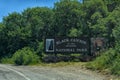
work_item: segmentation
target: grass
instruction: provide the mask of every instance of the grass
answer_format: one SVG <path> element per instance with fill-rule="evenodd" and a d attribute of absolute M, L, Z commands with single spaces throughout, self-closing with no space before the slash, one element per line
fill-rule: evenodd
<path fill-rule="evenodd" d="M 34 65 L 36 66 L 41 66 L 54 67 L 59 67 L 72 66 L 77 67 L 77 66 L 81 67 L 85 65 L 87 63 L 83 62 L 60 62 L 56 63 L 42 63 Z"/>
<path fill-rule="evenodd" d="M 3 58 L 1 59 L 1 63 L 6 64 L 14 64 L 13 60 L 10 58 L 4 57 L 6 58 Z"/>
<path fill-rule="evenodd" d="M 117 53 L 115 49 L 110 49 L 104 53 L 99 57 L 97 57 L 94 61 L 90 62 L 89 61 L 86 65 L 86 68 L 94 70 L 96 70 L 106 73 L 113 74 L 119 76 L 120 76 L 120 54 L 118 52 Z"/>

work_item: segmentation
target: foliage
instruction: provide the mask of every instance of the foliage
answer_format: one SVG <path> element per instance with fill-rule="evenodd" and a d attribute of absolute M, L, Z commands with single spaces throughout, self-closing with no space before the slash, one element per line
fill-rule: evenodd
<path fill-rule="evenodd" d="M 120 33 L 120 30 L 119 32 L 120 28 L 120 14 L 119 16 L 120 12 L 120 7 L 118 7 L 113 11 L 115 12 L 112 12 L 110 17 L 112 17 L 112 19 L 110 20 L 112 24 L 113 24 L 115 28 L 113 30 L 113 34 L 116 39 L 117 42 L 119 42 L 120 36 L 119 37 Z"/>
<path fill-rule="evenodd" d="M 120 54 L 118 52 L 118 56 L 117 54 L 116 59 L 115 57 L 111 66 L 111 70 L 110 68 L 112 74 L 115 74 L 120 76 Z"/>
<path fill-rule="evenodd" d="M 115 57 L 115 50 L 111 49 L 107 51 L 104 53 L 104 54 L 97 58 L 96 59 L 96 60 L 91 63 L 87 65 L 89 69 L 90 68 L 97 70 L 96 69 L 100 70 L 98 69 L 103 69 L 107 68 L 111 65 L 112 61 Z"/>
<path fill-rule="evenodd" d="M 25 24 L 23 25 L 30 27 L 31 31 L 31 35 L 32 39 L 35 38 L 33 39 L 41 40 L 45 37 L 43 36 L 49 35 L 49 31 L 50 31 L 53 19 L 53 11 L 51 9 L 44 7 L 37 7 L 35 8 L 30 8 L 26 9 L 23 13 L 24 22 Z"/>
<path fill-rule="evenodd" d="M 77 37 L 80 32 L 76 29 L 73 29 L 73 27 L 70 31 L 69 35 L 67 36 L 73 37 Z M 82 35 L 82 32 L 81 33 Z"/>
<path fill-rule="evenodd" d="M 90 69 L 103 71 L 107 69 L 108 69 L 110 73 L 118 75 L 120 75 L 120 54 L 114 49 L 109 49 L 109 50 L 104 53 L 104 54 L 97 58 L 92 62 L 90 62 L 85 66 Z"/>
<path fill-rule="evenodd" d="M 24 11 L 24 12 L 20 14 L 20 13 L 15 12 L 10 14 L 7 16 L 3 18 L 3 21 L 0 25 L 0 37 L 1 35 L 0 39 L 1 43 L 0 44 L 0 56 L 5 57 L 3 56 L 7 56 L 11 57 L 17 50 L 22 48 L 26 46 L 31 46 L 29 47 L 36 48 L 37 46 L 39 41 L 41 42 L 45 36 L 49 35 L 51 33 L 50 31 L 53 19 L 52 20 L 53 16 L 53 11 L 51 9 L 43 7 L 38 7 L 34 8 L 29 8 L 25 10 Z"/>
<path fill-rule="evenodd" d="M 84 14 L 83 16 L 82 16 L 84 20 L 83 21 L 84 25 L 83 23 L 84 27 L 84 29 L 87 29 L 83 31 L 83 34 L 87 34 L 88 36 L 95 37 L 100 36 L 104 36 L 106 29 L 104 23 L 105 22 L 104 18 L 107 17 L 108 11 L 107 12 L 107 7 L 103 1 L 101 0 L 91 0 L 86 3 L 87 4 L 82 5 L 82 10 Z M 91 31 L 91 35 L 90 32 L 89 31 Z"/>
<path fill-rule="evenodd" d="M 34 64 L 39 62 L 39 58 L 36 54 L 32 49 L 28 47 L 25 47 L 20 50 L 16 51 L 12 58 L 14 63 L 17 65 L 23 65 Z"/>
<path fill-rule="evenodd" d="M 12 59 L 13 58 L 5 57 L 1 59 L 1 63 L 6 64 L 14 64 Z"/>
<path fill-rule="evenodd" d="M 0 42 L 1 40 L 0 47 L 0 56 L 7 56 L 11 57 L 16 51 L 26 46 L 32 47 L 36 51 L 40 42 L 42 42 L 45 37 L 50 36 L 72 36 L 76 37 L 81 36 L 94 37 L 104 37 L 108 39 L 108 43 L 112 42 L 111 36 L 112 37 L 114 37 L 119 40 L 117 35 L 119 35 L 119 17 L 119 6 L 117 2 L 116 6 L 112 12 L 109 12 L 108 9 L 107 5 L 109 1 L 99 0 L 95 0 L 85 1 L 83 4 L 76 0 L 61 0 L 58 2 L 56 2 L 53 8 L 53 9 L 45 7 L 40 7 L 28 8 L 26 9 L 21 13 L 14 12 L 3 18 L 3 22 L 1 23 L 0 24 Z M 112 2 L 109 3 L 116 3 L 116 0 Z M 40 51 L 38 52 L 43 52 L 41 51 Z"/>
<path fill-rule="evenodd" d="M 56 2 L 53 8 L 41 7 L 28 8 L 26 9 L 21 13 L 14 12 L 4 17 L 2 22 L 0 24 L 0 60 L 1 58 L 3 62 L 5 62 L 10 59 L 5 58 L 7 57 L 12 57 L 13 55 L 13 60 L 16 64 L 25 65 L 39 61 L 37 55 L 42 58 L 44 43 L 44 38 L 50 36 L 61 36 L 80 37 L 84 37 L 82 36 L 89 37 L 103 37 L 107 39 L 108 48 L 111 47 L 115 46 L 114 49 L 111 49 L 107 51 L 90 64 L 90 68 L 97 69 L 107 69 L 111 70 L 111 73 L 118 74 L 120 74 L 119 69 L 120 59 L 119 61 L 120 55 L 119 56 L 120 50 L 120 0 L 86 0 L 82 3 L 77 0 L 61 0 L 57 2 Z M 24 46 L 28 46 L 27 48 Z M 112 64 L 113 66 L 110 65 Z"/>
<path fill-rule="evenodd" d="M 80 6 L 81 4 L 76 0 L 62 0 L 59 2 L 55 3 L 54 10 L 55 15 L 54 13 L 54 18 L 55 22 L 54 20 L 54 26 L 57 34 L 60 35 L 64 36 L 68 36 L 69 32 L 72 28 L 75 28 L 81 31 L 81 23 L 80 25 L 81 21 L 80 23 L 81 19 L 81 15 Z"/>
<path fill-rule="evenodd" d="M 4 33 L 4 26 L 5 28 L 4 24 L 0 23 L 0 58 L 4 57 L 5 54 L 6 56 L 5 52 L 7 51 L 3 51 L 7 48 L 6 40 L 7 42 L 6 38 L 6 35 L 4 35 L 5 31 Z"/>

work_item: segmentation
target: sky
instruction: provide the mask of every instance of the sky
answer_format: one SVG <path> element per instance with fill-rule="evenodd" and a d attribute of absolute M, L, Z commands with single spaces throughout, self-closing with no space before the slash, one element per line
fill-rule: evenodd
<path fill-rule="evenodd" d="M 0 0 L 0 22 L 2 22 L 2 18 L 5 16 L 6 16 L 10 13 L 15 12 L 19 12 L 19 13 L 23 11 L 27 8 L 30 7 L 28 8 L 33 7 L 38 7 L 36 6 L 42 7 L 46 6 L 52 8 L 53 7 L 55 2 L 60 1 L 58 0 Z"/>

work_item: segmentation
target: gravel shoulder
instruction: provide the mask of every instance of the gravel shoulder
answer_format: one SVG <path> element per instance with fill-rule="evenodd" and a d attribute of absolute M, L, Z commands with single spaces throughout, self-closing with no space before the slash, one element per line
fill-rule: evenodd
<path fill-rule="evenodd" d="M 113 79 L 107 76 L 99 74 L 99 73 L 87 70 L 78 66 L 73 66 L 75 65 L 69 66 L 56 67 L 48 66 L 20 66 L 6 65 L 2 65 L 2 68 L 1 66 L 0 64 L 0 76 L 1 78 L 4 73 L 4 75 L 8 74 L 6 71 L 6 74 L 4 70 L 9 70 L 7 71 L 11 74 L 8 76 L 12 78 L 10 79 L 11 78 L 3 79 L 5 78 L 1 79 L 0 80 L 13 80 L 12 77 L 16 77 L 16 80 L 120 80 L 118 79 Z M 15 76 L 12 75 L 16 74 L 15 75 Z"/>

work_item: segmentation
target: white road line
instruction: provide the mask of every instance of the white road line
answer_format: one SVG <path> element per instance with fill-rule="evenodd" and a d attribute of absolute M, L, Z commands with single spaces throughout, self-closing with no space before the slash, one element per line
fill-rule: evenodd
<path fill-rule="evenodd" d="M 12 71 L 18 74 L 27 80 L 32 80 L 26 76 L 22 73 L 18 71 L 8 67 L 1 65 L 0 66 L 1 67 L 2 67 Z"/>

